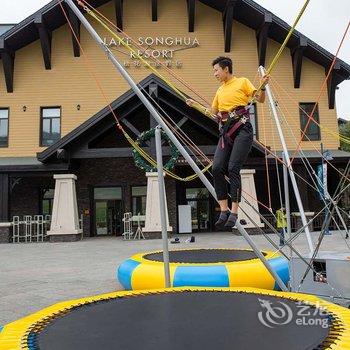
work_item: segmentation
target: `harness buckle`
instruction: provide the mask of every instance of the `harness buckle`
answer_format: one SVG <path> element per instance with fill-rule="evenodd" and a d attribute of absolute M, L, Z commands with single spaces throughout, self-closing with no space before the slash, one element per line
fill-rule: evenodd
<path fill-rule="evenodd" d="M 250 120 L 249 119 L 248 117 L 244 115 L 244 116 L 241 117 L 240 122 L 243 124 L 247 124 L 245 123 Z"/>
<path fill-rule="evenodd" d="M 228 112 L 229 118 L 235 119 L 237 117 L 237 113 L 236 115 L 235 111 L 230 111 L 232 112 Z"/>

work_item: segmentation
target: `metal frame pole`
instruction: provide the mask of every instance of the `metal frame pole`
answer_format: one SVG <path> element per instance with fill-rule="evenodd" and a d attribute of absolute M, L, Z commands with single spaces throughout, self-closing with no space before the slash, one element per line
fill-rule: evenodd
<path fill-rule="evenodd" d="M 284 185 L 285 203 L 287 222 L 287 234 L 289 240 L 291 237 L 291 217 L 290 206 L 289 191 L 288 174 L 287 170 L 285 166 L 283 166 L 283 173 Z M 283 154 L 283 158 L 285 161 L 286 163 L 286 159 L 284 153 Z M 292 255 L 292 251 L 291 249 L 291 253 Z"/>
<path fill-rule="evenodd" d="M 334 205 L 336 212 L 340 219 L 341 223 L 343 226 L 346 232 L 346 235 L 348 235 L 348 232 L 346 224 L 340 212 L 337 204 L 336 203 L 329 194 L 328 192 L 328 188 L 325 187 L 323 182 L 324 178 L 324 170 L 325 160 L 323 144 L 321 141 L 321 152 L 322 156 L 321 160 L 322 168 L 322 182 L 324 202 L 327 204 L 327 201 L 331 202 Z M 330 209 L 326 210 L 327 213 L 325 219 L 326 220 L 328 213 L 329 215 Z M 329 232 L 329 227 L 327 229 Z M 333 220 L 335 220 L 334 217 Z M 327 167 L 327 162 L 326 165 Z"/>
<path fill-rule="evenodd" d="M 285 157 L 294 192 L 297 202 L 302 222 L 305 227 L 305 232 L 310 252 L 313 252 L 313 248 L 314 249 L 307 222 L 304 210 L 299 191 L 293 170 L 288 151 L 282 130 L 278 116 L 277 110 L 275 104 L 271 90 L 269 84 L 266 84 L 265 89 L 266 87 L 266 92 L 271 108 L 275 121 L 279 135 L 283 150 L 284 156 Z M 266 74 L 266 70 L 263 66 L 259 66 L 259 71 L 262 76 Z"/>
<path fill-rule="evenodd" d="M 72 0 L 65 0 L 65 1 L 79 19 L 83 25 L 93 38 L 99 45 L 106 54 L 110 60 L 130 86 L 136 95 L 137 95 L 148 110 L 165 132 L 191 167 L 199 177 L 212 196 L 217 200 L 216 194 L 213 186 L 212 185 L 194 161 L 163 120 L 157 111 L 144 95 L 125 69 L 115 57 L 104 42 L 84 16 L 75 5 Z M 268 262 L 252 240 L 241 224 L 237 220 L 236 226 L 239 231 L 274 278 L 276 282 L 283 291 L 287 291 L 287 288 L 279 276 L 272 268 Z"/>
<path fill-rule="evenodd" d="M 161 135 L 161 130 L 160 126 L 157 126 L 155 132 L 156 149 L 157 167 L 158 175 L 159 193 L 160 213 L 162 234 L 163 252 L 163 257 L 165 277 L 165 284 L 167 288 L 171 287 L 170 277 L 169 258 L 169 252 L 167 232 L 166 208 L 165 191 L 164 179 L 163 164 L 162 154 Z"/>
<path fill-rule="evenodd" d="M 287 242 L 291 239 L 292 235 L 291 222 L 291 215 L 290 206 L 289 189 L 288 174 L 287 167 L 282 165 L 283 169 L 284 191 L 285 199 L 285 203 L 287 222 Z M 293 242 L 290 242 L 290 258 L 289 262 L 291 279 L 293 280 L 293 281 L 290 282 L 294 282 L 294 268 L 293 254 L 293 250 L 292 246 Z M 287 161 L 284 152 L 283 154 L 283 158 L 286 163 Z M 290 283 L 291 287 L 292 283 Z"/>
<path fill-rule="evenodd" d="M 323 144 L 321 141 L 321 158 L 322 174 L 321 185 L 323 190 L 323 194 L 321 192 L 321 197 L 323 196 L 323 199 L 326 204 L 329 199 L 328 192 L 328 190 L 325 185 L 325 170 L 324 153 Z M 328 207 L 326 207 L 325 213 L 325 217 L 324 221 L 328 221 L 328 216 L 330 215 L 330 211 Z M 327 235 L 331 235 L 331 233 L 329 227 L 330 226 L 326 227 L 325 228 L 325 234 Z M 327 173 L 326 176 L 327 178 Z"/>
<path fill-rule="evenodd" d="M 346 234 L 346 236 L 349 236 L 349 232 L 347 228 L 346 224 L 342 215 L 340 212 L 337 204 L 335 204 L 335 209 L 345 230 Z M 334 201 L 332 200 L 331 201 L 334 205 Z"/>

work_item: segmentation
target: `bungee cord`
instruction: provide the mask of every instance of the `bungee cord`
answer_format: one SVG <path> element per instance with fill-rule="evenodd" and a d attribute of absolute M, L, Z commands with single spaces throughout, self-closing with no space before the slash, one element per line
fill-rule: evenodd
<path fill-rule="evenodd" d="M 332 71 L 337 59 L 340 50 L 342 46 L 348 31 L 350 27 L 350 21 L 349 21 L 344 34 L 342 38 L 341 42 L 334 57 L 332 61 L 332 63 L 329 69 L 325 80 L 324 80 L 315 104 L 312 111 L 308 116 L 308 120 L 300 138 L 298 145 L 291 160 L 291 164 L 293 163 L 295 156 L 295 155 L 298 151 L 300 149 L 303 138 L 309 125 L 311 120 L 315 121 L 314 120 L 313 116 L 317 106 L 321 98 L 321 96 Z"/>
<path fill-rule="evenodd" d="M 117 126 L 123 133 L 125 137 L 127 137 L 131 145 L 140 152 L 145 159 L 151 163 L 149 164 L 156 164 L 156 162 L 136 143 L 138 142 L 133 141 L 130 136 L 126 133 L 120 124 L 118 119 L 115 114 L 110 104 L 107 103 L 110 109 L 112 114 L 115 118 Z M 85 54 L 69 21 L 69 20 L 61 3 L 62 2 L 58 0 L 66 17 L 67 21 L 69 24 L 70 28 L 74 35 L 76 40 L 85 56 Z M 187 96 L 185 95 L 177 88 L 172 84 L 168 84 L 167 80 L 161 79 L 166 82 L 174 91 L 185 100 L 187 99 Z M 179 177 L 175 174 L 168 175 L 171 176 L 178 180 L 183 181 L 184 179 Z M 102 86 L 98 83 L 97 79 L 95 79 L 98 84 L 100 90 L 106 100 L 106 96 L 103 92 Z M 202 157 L 205 161 L 210 162 L 209 158 L 202 152 Z M 181 133 L 181 129 L 176 127 L 171 129 L 176 131 L 179 130 L 178 133 L 179 134 Z M 184 135 L 182 140 L 186 140 L 186 142 L 190 142 L 188 136 L 184 133 L 187 136 L 188 140 Z M 267 147 L 264 147 L 266 157 L 267 159 L 267 155 L 268 151 Z M 193 179 L 197 176 L 193 175 L 192 176 L 185 178 L 186 179 Z M 276 161 L 276 165 L 277 167 L 277 162 L 279 158 L 275 154 L 274 157 Z M 208 167 L 203 170 L 204 171 L 205 171 L 209 170 L 211 163 L 206 166 Z M 264 205 L 267 208 L 271 210 L 271 199 L 268 207 Z M 145 89 L 142 90 L 145 91 L 151 100 L 152 98 Z M 204 110 L 204 114 L 202 109 L 197 109 L 205 115 L 206 110 Z M 306 6 L 309 1 L 307 1 L 304 9 L 305 11 Z M 272 65 L 271 69 L 267 71 L 271 72 L 273 65 Z M 198 158 L 194 152 L 193 155 L 197 158 Z M 260 204 L 263 204 L 259 202 L 260 201 L 255 200 Z M 142 60 L 142 56 L 138 58 Z M 168 118 L 170 118 L 172 122 L 174 122 L 170 117 Z M 156 103 L 159 107 L 160 107 L 158 103 Z M 277 58 L 275 63 L 274 64 L 276 63 L 278 58 Z M 290 32 L 290 36 L 291 34 L 293 32 Z M 154 100 L 153 98 L 153 102 L 155 102 Z M 269 154 L 273 154 L 272 152 Z M 282 160 L 282 164 L 284 163 Z M 87 1 L 82 0 L 85 2 Z M 96 78 L 98 77 L 93 76 Z M 156 75 L 159 76 L 159 74 Z M 168 123 L 170 123 L 169 120 Z M 285 41 L 286 42 L 289 40 Z M 164 117 L 163 118 L 165 121 Z M 209 171 L 207 172 L 210 173 Z"/>
<path fill-rule="evenodd" d="M 310 141 L 309 144 L 319 155 L 321 159 L 322 159 L 334 170 L 343 178 L 345 175 L 331 163 L 327 157 L 323 154 L 321 152 L 314 144 L 312 140 L 311 141 L 307 134 L 303 136 L 308 140 L 306 141 Z M 288 119 L 292 120 L 292 116 L 289 113 L 289 112 L 282 104 L 278 104 L 277 107 L 281 110 L 283 106 L 284 110 L 284 112 L 288 118 Z M 271 79 L 272 86 L 273 88 L 275 84 L 278 84 L 277 80 L 274 78 Z M 278 95 L 278 88 L 275 87 L 274 92 L 275 90 L 276 95 Z M 302 129 L 298 127 L 297 129 L 302 132 Z M 348 176 L 347 181 L 350 181 L 350 179 Z M 301 147 L 298 151 L 299 154 L 301 149 Z M 294 99 L 291 101 L 296 102 Z M 293 128 L 290 128 L 291 132 Z M 279 87 L 281 87 L 282 88 L 280 84 Z M 304 109 L 299 108 L 302 110 Z"/>
<path fill-rule="evenodd" d="M 130 36 L 126 32 L 122 30 L 118 27 L 98 10 L 90 5 L 86 0 L 81 0 L 82 4 L 85 4 L 91 11 L 95 11 L 98 15 L 99 19 L 107 25 L 111 26 L 133 43 L 133 45 L 139 49 L 142 54 L 144 54 L 148 48 L 153 48 L 149 44 L 146 49 Z M 156 57 L 152 56 L 148 57 L 155 62 L 168 72 L 171 75 L 179 81 L 188 89 L 192 92 L 198 97 L 206 104 L 210 104 L 207 99 L 196 90 L 188 83 L 178 74 L 177 74 L 171 69 L 163 62 Z M 166 81 L 159 75 L 157 70 L 153 71 L 154 73 L 163 80 Z M 114 38 L 118 38 L 114 36 L 117 33 L 113 32 Z"/>
<path fill-rule="evenodd" d="M 301 159 L 304 166 L 307 171 L 310 178 L 313 183 L 315 188 L 317 189 L 320 196 L 321 200 L 325 205 L 326 203 L 326 199 L 324 195 L 322 194 L 320 189 L 324 186 L 323 185 L 320 180 L 307 157 L 305 155 L 304 151 L 300 148 L 299 152 L 301 156 L 300 159 Z M 283 122 L 286 124 L 287 128 L 286 128 L 289 132 L 296 144 L 297 141 L 292 128 L 282 110 L 280 104 L 278 104 L 277 107 L 280 116 L 283 118 Z M 334 222 L 340 232 L 340 228 L 334 217 L 335 216 L 331 216 L 332 221 Z M 276 94 L 276 95 L 279 100 L 279 97 L 277 93 Z M 342 238 L 344 237 L 341 234 Z M 348 245 L 346 241 L 345 241 L 347 245 Z"/>

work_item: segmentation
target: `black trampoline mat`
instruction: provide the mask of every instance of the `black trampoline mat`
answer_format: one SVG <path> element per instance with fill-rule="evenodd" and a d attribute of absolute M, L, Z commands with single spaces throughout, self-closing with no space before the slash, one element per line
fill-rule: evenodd
<path fill-rule="evenodd" d="M 252 251 L 246 250 L 224 249 L 195 249 L 193 250 L 185 250 L 169 251 L 169 262 L 174 263 L 212 263 L 242 261 L 249 260 L 257 258 L 257 255 Z M 163 252 L 158 252 L 156 253 L 147 254 L 143 256 L 145 259 L 154 261 L 163 262 Z"/>
<path fill-rule="evenodd" d="M 205 291 L 195 292 L 185 291 L 125 297 L 98 302 L 86 306 L 81 306 L 54 320 L 37 335 L 34 349 L 51 350 L 105 349 L 122 350 L 185 350 L 279 350 L 283 349 L 294 350 L 310 350 L 318 347 L 328 335 L 329 329 L 313 323 L 316 319 L 323 320 L 329 319 L 327 315 L 312 316 L 313 312 L 304 319 L 312 325 L 302 326 L 295 324 L 300 307 L 297 302 L 270 296 L 230 292 L 213 292 Z M 259 321 L 258 313 L 264 310 L 261 306 L 259 299 L 271 302 L 274 307 L 281 307 L 280 301 L 285 302 L 293 313 L 293 319 L 287 324 L 268 328 Z"/>

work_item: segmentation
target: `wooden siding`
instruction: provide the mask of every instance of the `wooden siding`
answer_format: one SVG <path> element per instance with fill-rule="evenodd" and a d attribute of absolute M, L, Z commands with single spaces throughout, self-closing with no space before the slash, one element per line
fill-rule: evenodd
<path fill-rule="evenodd" d="M 6 93 L 5 81 L 2 68 L 0 72 L 0 107 L 10 107 L 9 148 L 0 148 L 0 157 L 17 156 L 33 156 L 45 148 L 39 147 L 40 106 L 62 106 L 61 130 L 62 136 L 68 133 L 105 106 L 109 102 L 115 99 L 129 88 L 107 59 L 105 55 L 82 27 L 81 34 L 82 45 L 107 96 L 107 102 L 101 95 L 84 62 L 84 55 L 78 58 L 74 58 L 69 27 L 65 25 L 53 33 L 52 48 L 52 70 L 45 69 L 39 40 L 16 52 L 14 79 L 14 90 L 12 94 Z M 124 2 L 124 30 L 133 37 L 149 36 L 196 37 L 200 43 L 199 47 L 176 52 L 174 59 L 183 61 L 183 68 L 174 70 L 210 101 L 219 85 L 212 75 L 211 60 L 217 56 L 225 55 L 221 13 L 199 2 L 196 7 L 195 33 L 188 33 L 187 1 L 159 1 L 158 22 L 151 22 L 151 4 L 149 0 L 130 0 Z M 300 89 L 294 89 L 290 51 L 286 48 L 273 72 L 273 76 L 295 101 L 290 100 L 279 87 L 277 99 L 281 107 L 285 112 L 288 123 L 282 123 L 289 149 L 295 149 L 296 145 L 292 133 L 293 131 L 296 139 L 300 139 L 298 102 L 312 102 L 316 100 L 324 77 L 324 68 L 304 58 Z M 257 71 L 258 61 L 255 31 L 239 23 L 234 20 L 231 51 L 228 55 L 233 58 L 236 76 L 246 76 L 257 84 Z M 258 106 L 259 139 L 269 147 L 281 149 L 275 129 L 271 126 L 267 104 Z M 327 93 L 325 89 L 319 107 L 319 114 L 322 125 L 336 133 L 337 129 L 336 110 L 328 110 Z M 325 148 L 336 149 L 339 145 L 338 140 L 326 133 L 321 131 L 322 140 Z M 151 73 L 148 68 L 128 68 L 134 79 L 139 81 Z M 267 66 L 279 48 L 279 44 L 269 39 L 266 60 Z M 114 21 L 115 12 L 113 2 L 109 2 L 99 9 Z M 320 142 L 303 142 L 303 150 L 319 148 Z M 110 37 L 98 24 L 92 23 L 103 37 Z M 125 55 L 117 54 L 118 58 L 125 60 Z M 21 111 L 23 105 L 27 106 L 26 112 Z M 186 92 L 185 88 L 178 83 L 176 84 Z M 75 107 L 81 105 L 80 111 Z"/>

